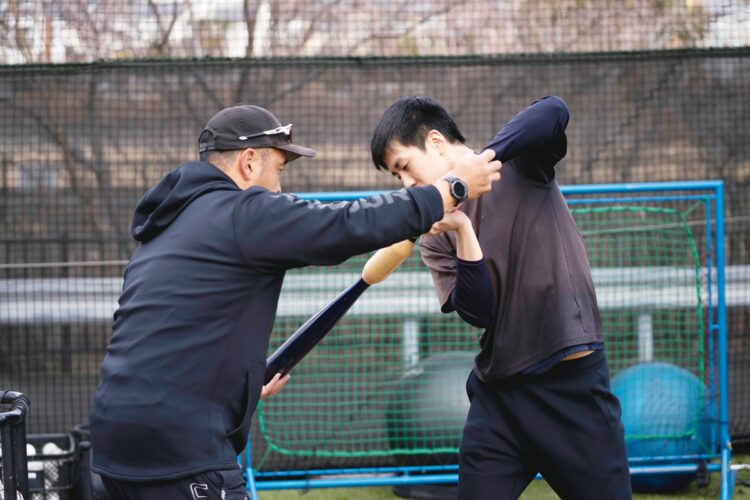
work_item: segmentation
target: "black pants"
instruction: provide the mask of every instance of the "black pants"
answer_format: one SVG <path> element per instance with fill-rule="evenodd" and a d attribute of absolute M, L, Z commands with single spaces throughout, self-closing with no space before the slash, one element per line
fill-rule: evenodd
<path fill-rule="evenodd" d="M 195 500 L 199 499 L 222 500 L 244 500 L 249 498 L 241 470 L 239 468 L 231 470 L 209 471 L 174 480 L 141 482 L 127 481 L 102 477 L 103 484 L 112 500 Z"/>
<path fill-rule="evenodd" d="M 459 500 L 516 500 L 539 471 L 562 500 L 609 499 L 631 499 L 631 487 L 619 400 L 609 391 L 609 372 L 604 350 L 599 350 L 585 357 L 560 363 L 543 375 L 515 377 L 496 383 L 482 383 L 472 372 L 466 384 L 471 405 L 459 453 Z"/>

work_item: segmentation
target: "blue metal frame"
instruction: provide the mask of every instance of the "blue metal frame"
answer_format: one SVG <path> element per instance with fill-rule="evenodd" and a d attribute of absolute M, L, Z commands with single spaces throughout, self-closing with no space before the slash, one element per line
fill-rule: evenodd
<path fill-rule="evenodd" d="M 712 285 L 713 279 L 712 275 L 713 271 L 713 251 L 712 238 L 708 237 L 706 241 L 707 263 L 707 269 L 708 273 L 707 277 L 708 297 L 708 322 L 709 326 L 708 339 L 708 359 L 715 364 L 715 347 L 714 336 L 717 332 L 714 328 L 716 316 L 713 301 Z M 716 370 L 710 370 L 709 375 L 709 388 L 711 401 L 713 408 L 714 414 L 718 416 L 718 402 L 716 401 L 715 380 L 715 374 Z M 711 205 L 707 203 L 706 210 L 706 233 L 711 236 L 711 220 L 712 214 L 711 209 Z M 711 449 L 716 449 L 717 439 L 717 431 L 716 426 L 711 426 Z"/>
<path fill-rule="evenodd" d="M 695 199 L 705 200 L 707 208 L 707 246 L 708 286 L 709 360 L 714 365 L 714 335 L 716 335 L 718 364 L 718 451 L 712 454 L 630 459 L 631 474 L 694 472 L 698 470 L 697 462 L 720 458 L 720 463 L 707 463 L 708 472 L 721 472 L 721 500 L 732 499 L 731 445 L 729 430 L 727 345 L 727 326 L 725 293 L 724 210 L 724 192 L 723 181 L 688 181 L 680 182 L 561 186 L 562 193 L 567 196 L 636 193 L 709 191 L 713 194 L 685 195 L 667 195 L 576 199 L 568 200 L 569 204 L 644 201 L 661 201 Z M 246 470 L 251 498 L 255 499 L 259 490 L 295 489 L 430 484 L 456 484 L 458 465 L 414 467 L 377 467 L 255 472 L 249 464 Z M 349 192 L 313 192 L 300 194 L 300 198 L 324 201 L 343 201 L 369 197 L 380 194 L 384 191 L 353 191 Z M 716 304 L 714 306 L 711 282 L 713 259 L 715 259 L 717 290 Z M 674 465 L 654 465 L 653 462 L 667 462 L 676 460 L 694 461 L 694 464 Z M 715 238 L 711 237 L 711 201 L 714 201 L 715 225 Z M 712 367 L 710 374 L 712 396 L 716 393 Z M 368 477 L 327 477 L 337 475 L 371 475 Z M 250 442 L 245 454 L 246 463 L 250 464 Z M 647 460 L 649 465 L 638 465 Z"/>
<path fill-rule="evenodd" d="M 726 315 L 725 284 L 724 219 L 724 191 L 723 182 L 716 185 L 716 244 L 718 303 L 719 383 L 720 396 L 719 401 L 719 430 L 721 457 L 722 476 L 721 499 L 732 499 L 732 485 L 730 479 L 731 441 L 729 432 L 728 379 L 727 320 Z"/>
<path fill-rule="evenodd" d="M 664 191 L 698 191 L 713 190 L 718 195 L 720 191 L 723 197 L 723 181 L 716 181 L 709 180 L 703 181 L 666 182 L 660 183 L 634 183 L 612 184 L 597 184 L 561 186 L 561 190 L 564 195 L 600 194 L 611 193 L 657 192 Z M 310 192 L 297 194 L 304 199 L 314 199 L 322 201 L 344 201 L 370 197 L 385 192 L 381 190 L 376 191 L 351 191 L 329 192 Z"/>

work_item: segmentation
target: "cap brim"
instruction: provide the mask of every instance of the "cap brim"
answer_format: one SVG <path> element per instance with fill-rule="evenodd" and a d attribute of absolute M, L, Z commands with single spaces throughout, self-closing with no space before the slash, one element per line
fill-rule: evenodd
<path fill-rule="evenodd" d="M 312 158 L 316 156 L 316 151 L 312 149 L 292 144 L 287 144 L 285 145 L 273 146 L 274 148 L 282 150 L 286 152 L 287 161 L 292 161 L 302 156 Z"/>

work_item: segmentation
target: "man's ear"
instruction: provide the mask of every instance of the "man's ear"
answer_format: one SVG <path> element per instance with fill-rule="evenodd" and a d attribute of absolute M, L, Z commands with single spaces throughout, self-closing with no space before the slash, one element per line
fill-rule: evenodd
<path fill-rule="evenodd" d="M 445 137 L 442 133 L 438 131 L 433 129 L 428 132 L 425 142 L 426 146 L 434 148 L 438 153 L 442 155 L 445 151 L 447 145 L 447 141 Z"/>
<path fill-rule="evenodd" d="M 244 180 L 248 181 L 251 179 L 253 167 L 253 162 L 257 162 L 258 156 L 257 151 L 251 148 L 248 148 L 243 150 L 237 155 L 236 160 L 237 165 L 236 166 L 240 175 Z"/>

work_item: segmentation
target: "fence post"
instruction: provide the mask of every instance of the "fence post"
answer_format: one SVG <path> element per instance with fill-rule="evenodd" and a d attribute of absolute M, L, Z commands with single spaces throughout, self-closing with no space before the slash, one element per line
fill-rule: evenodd
<path fill-rule="evenodd" d="M 0 404 L 11 404 L 10 409 L 6 412 L 0 413 L 0 430 L 2 443 L 3 461 L 3 491 L 5 500 L 17 500 L 17 492 L 21 493 L 24 499 L 28 499 L 28 481 L 25 420 L 29 405 L 29 398 L 21 393 L 10 391 L 2 391 L 0 398 Z"/>

